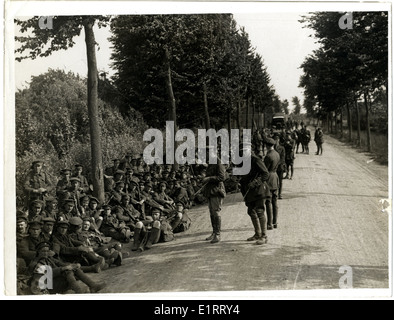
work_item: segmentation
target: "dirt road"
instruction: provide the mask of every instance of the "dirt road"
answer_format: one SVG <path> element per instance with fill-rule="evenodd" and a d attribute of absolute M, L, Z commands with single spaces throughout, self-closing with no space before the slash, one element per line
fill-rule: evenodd
<path fill-rule="evenodd" d="M 350 266 L 352 273 L 352 282 L 345 282 L 355 288 L 389 288 L 389 213 L 383 212 L 380 200 L 388 198 L 388 168 L 377 164 L 366 155 L 330 137 L 325 137 L 323 157 L 315 155 L 316 147 L 312 141 L 310 145 L 311 155 L 297 154 L 295 161 L 295 172 L 293 180 L 284 180 L 283 200 L 279 200 L 279 228 L 268 232 L 268 244 L 259 247 L 245 240 L 254 233 L 240 194 L 230 194 L 226 199 L 222 214 L 222 242 L 213 245 L 203 240 L 210 234 L 209 214 L 206 207 L 193 208 L 190 215 L 193 220 L 191 229 L 177 236 L 175 241 L 155 245 L 153 249 L 140 253 L 132 252 L 122 266 L 93 275 L 97 279 L 104 279 L 109 284 L 103 292 L 112 293 L 218 291 L 319 289 L 339 289 L 339 280 L 344 275 L 340 271 L 341 266 Z"/>

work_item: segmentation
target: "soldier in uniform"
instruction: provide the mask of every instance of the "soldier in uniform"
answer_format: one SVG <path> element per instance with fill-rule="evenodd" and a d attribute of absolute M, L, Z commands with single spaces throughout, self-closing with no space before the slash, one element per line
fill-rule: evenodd
<path fill-rule="evenodd" d="M 137 210 L 136 210 L 132 204 L 130 204 L 130 199 L 129 195 L 125 194 L 122 197 L 121 203 L 114 208 L 114 211 L 118 220 L 124 222 L 130 229 L 132 231 L 134 230 L 137 222 L 141 220 L 145 220 L 145 216 Z"/>
<path fill-rule="evenodd" d="M 270 137 L 266 142 L 268 149 L 266 156 L 264 159 L 264 163 L 269 173 L 267 183 L 270 189 L 271 196 L 266 199 L 267 223 L 267 230 L 272 230 L 273 228 L 277 228 L 277 224 L 278 208 L 277 201 L 279 185 L 279 179 L 277 174 L 277 170 L 280 162 L 280 156 L 278 152 L 274 148 L 276 141 Z"/>
<path fill-rule="evenodd" d="M 103 219 L 101 215 L 103 211 L 103 210 L 98 208 L 100 201 L 96 198 L 92 196 L 89 199 L 89 203 L 88 207 L 85 212 L 85 217 L 83 218 L 89 218 L 91 223 L 91 230 L 99 232 Z"/>
<path fill-rule="evenodd" d="M 56 225 L 55 230 L 52 237 L 53 249 L 59 258 L 64 261 L 74 263 L 79 263 L 84 266 L 81 267 L 82 271 L 87 272 L 92 272 L 99 273 L 105 265 L 105 258 L 98 258 L 94 253 L 93 249 L 85 246 L 79 241 L 75 240 L 72 235 L 68 233 L 69 226 L 70 226 L 69 222 L 63 221 L 59 221 Z M 74 219 L 70 220 L 75 224 Z"/>
<path fill-rule="evenodd" d="M 287 174 L 285 178 L 286 179 L 292 179 L 294 172 L 294 157 L 295 159 L 294 152 L 294 141 L 291 137 L 290 135 L 287 135 L 284 146 L 285 150 L 285 160 L 287 169 L 286 170 Z"/>
<path fill-rule="evenodd" d="M 108 205 L 103 206 L 104 211 L 103 216 L 104 219 L 100 230 L 104 235 L 112 238 L 116 240 L 128 243 L 130 241 L 132 234 L 130 229 L 124 221 L 118 221 L 116 214 L 112 212 L 112 208 Z"/>
<path fill-rule="evenodd" d="M 322 147 L 324 140 L 323 133 L 320 127 L 319 126 L 315 132 L 315 134 L 314 138 L 317 148 L 316 156 L 317 155 L 322 155 L 323 153 L 323 145 Z"/>
<path fill-rule="evenodd" d="M 275 149 L 278 153 L 280 157 L 280 161 L 278 166 L 277 173 L 279 179 L 278 198 L 278 199 L 282 199 L 282 193 L 283 179 L 283 175 L 286 171 L 286 161 L 285 159 L 286 153 L 285 149 L 282 144 L 278 135 L 276 135 L 275 138 L 276 143 L 275 148 Z"/>
<path fill-rule="evenodd" d="M 71 174 L 71 170 L 69 169 L 63 169 L 59 172 L 61 173 L 61 177 L 58 182 L 56 186 L 56 195 L 60 201 L 60 206 L 64 203 L 61 201 L 67 198 L 68 198 L 68 191 L 71 186 L 71 182 L 70 180 Z"/>
<path fill-rule="evenodd" d="M 247 241 L 256 241 L 256 244 L 261 245 L 265 244 L 267 241 L 267 218 L 265 210 L 265 201 L 270 195 L 270 191 L 267 182 L 269 178 L 269 173 L 263 161 L 252 152 L 250 145 L 243 145 L 241 152 L 244 158 L 250 157 L 251 165 L 250 172 L 242 177 L 240 181 L 242 194 L 246 205 L 248 209 L 247 212 L 251 219 L 255 233 L 252 237 L 248 238 Z"/>
<path fill-rule="evenodd" d="M 45 240 L 41 233 L 42 225 L 43 225 L 41 221 L 30 221 L 28 227 L 28 236 L 23 238 L 19 245 L 18 249 L 17 256 L 24 259 L 27 265 L 35 258 L 36 254 L 36 245 L 41 242 Z"/>
<path fill-rule="evenodd" d="M 160 188 L 159 191 L 154 193 L 153 198 L 155 201 L 167 209 L 173 210 L 174 208 L 174 200 L 170 197 L 167 195 L 166 191 L 167 187 L 167 183 L 163 181 L 163 182 L 160 183 L 159 188 Z"/>
<path fill-rule="evenodd" d="M 90 188 L 89 183 L 86 177 L 82 174 L 83 170 L 83 166 L 80 164 L 75 164 L 75 171 L 73 177 L 75 177 L 79 179 L 80 183 L 79 188 L 80 186 L 80 192 L 84 194 L 88 194 L 90 190 Z"/>
<path fill-rule="evenodd" d="M 210 215 L 211 225 L 213 230 L 212 233 L 206 240 L 212 243 L 216 243 L 220 241 L 221 229 L 221 217 L 220 213 L 222 209 L 223 199 L 226 197 L 224 185 L 225 173 L 225 168 L 218 157 L 214 148 L 208 146 L 207 162 L 209 162 L 208 158 L 209 154 L 212 159 L 217 159 L 217 163 L 213 164 L 209 163 L 206 171 L 206 175 L 202 182 L 204 186 L 203 190 L 203 194 L 208 200 L 208 204 Z"/>
<path fill-rule="evenodd" d="M 38 199 L 41 200 L 45 200 L 45 197 L 51 192 L 52 188 L 52 184 L 51 180 L 48 175 L 43 169 L 43 161 L 37 160 L 32 163 L 31 169 L 27 175 L 25 179 L 24 186 L 24 190 L 27 196 L 27 200 L 26 207 L 29 208 L 31 201 Z"/>
<path fill-rule="evenodd" d="M 57 221 L 69 221 L 71 218 L 72 217 L 76 215 L 76 213 L 74 209 L 75 205 L 75 203 L 73 199 L 68 199 L 64 201 L 64 204 L 62 208 L 61 208 L 57 217 Z"/>
<path fill-rule="evenodd" d="M 44 215 L 43 211 L 44 203 L 42 200 L 33 200 L 30 207 L 28 218 L 29 221 L 41 221 Z"/>
<path fill-rule="evenodd" d="M 51 240 L 54 227 L 56 221 L 54 218 L 50 217 L 46 217 L 42 219 L 42 223 L 43 223 L 41 234 L 45 241 L 50 242 Z"/>
<path fill-rule="evenodd" d="M 95 293 L 103 289 L 106 285 L 105 283 L 94 281 L 81 270 L 81 265 L 77 263 L 66 263 L 54 257 L 54 252 L 50 250 L 50 243 L 46 242 L 41 242 L 36 246 L 37 256 L 30 265 L 31 274 L 33 274 L 31 284 L 31 291 L 34 295 L 47 293 L 52 294 L 60 294 L 68 292 L 71 290 L 75 293 Z M 39 283 L 40 279 L 45 275 L 46 269 L 48 266 L 52 268 L 52 289 L 42 289 Z M 88 291 L 76 281 L 80 280 L 88 286 Z"/>
<path fill-rule="evenodd" d="M 132 251 L 143 251 L 146 249 L 151 249 L 154 243 L 158 243 L 160 239 L 161 229 L 161 221 L 160 223 L 161 210 L 157 208 L 153 208 L 151 214 L 152 214 L 151 219 L 147 219 L 143 221 L 138 221 L 135 226 L 134 233 L 134 243 L 133 241 Z"/>
<path fill-rule="evenodd" d="M 50 196 L 46 198 L 45 203 L 45 207 L 43 212 L 43 216 L 46 217 L 50 217 L 56 220 L 57 214 L 58 216 L 58 211 L 57 202 L 56 198 Z"/>

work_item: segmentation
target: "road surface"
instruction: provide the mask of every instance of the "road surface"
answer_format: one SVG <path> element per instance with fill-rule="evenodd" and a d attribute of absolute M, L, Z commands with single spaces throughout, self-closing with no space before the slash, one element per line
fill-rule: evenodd
<path fill-rule="evenodd" d="M 342 284 L 356 288 L 389 288 L 389 213 L 384 211 L 380 200 L 388 198 L 388 168 L 375 163 L 369 156 L 326 135 L 323 156 L 315 156 L 316 148 L 314 142 L 310 144 L 310 155 L 296 154 L 294 180 L 284 180 L 283 199 L 279 201 L 279 228 L 268 232 L 268 243 L 261 247 L 245 240 L 254 234 L 251 222 L 240 194 L 231 194 L 227 196 L 222 213 L 222 242 L 213 245 L 203 239 L 211 233 L 209 214 L 206 206 L 194 207 L 190 214 L 193 221 L 191 229 L 176 236 L 176 241 L 157 244 L 150 250 L 142 253 L 132 252 L 120 267 L 116 267 L 91 276 L 96 279 L 105 280 L 108 284 L 103 293 L 191 292 L 263 290 L 339 289 L 341 277 L 351 268 L 352 278 Z M 124 249 L 129 252 L 128 245 Z"/>

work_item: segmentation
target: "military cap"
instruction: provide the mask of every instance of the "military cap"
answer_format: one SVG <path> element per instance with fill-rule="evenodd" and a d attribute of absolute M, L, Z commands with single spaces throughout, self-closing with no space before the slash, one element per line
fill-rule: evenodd
<path fill-rule="evenodd" d="M 120 161 L 120 159 L 116 158 L 112 160 L 113 162 Z"/>
<path fill-rule="evenodd" d="M 32 165 L 38 164 L 42 164 L 44 162 L 41 160 L 36 160 L 32 162 Z"/>
<path fill-rule="evenodd" d="M 28 224 L 30 228 L 38 227 L 41 228 L 43 224 L 42 222 L 37 220 L 32 220 L 34 221 L 30 221 Z"/>
<path fill-rule="evenodd" d="M 117 184 L 115 185 L 123 185 L 124 187 L 125 183 L 123 181 L 119 181 L 115 183 Z"/>
<path fill-rule="evenodd" d="M 79 201 L 80 200 L 81 203 L 83 200 L 90 200 L 89 196 L 85 195 L 81 197 L 80 197 Z"/>
<path fill-rule="evenodd" d="M 132 180 L 128 183 L 134 184 L 132 185 L 138 186 L 138 182 L 137 182 L 133 180 Z"/>
<path fill-rule="evenodd" d="M 16 220 L 18 224 L 18 222 L 22 222 L 23 221 L 27 223 L 28 221 L 27 217 L 24 215 L 17 215 L 17 220 Z"/>
<path fill-rule="evenodd" d="M 74 199 L 65 199 L 64 202 L 65 205 L 67 203 L 75 205 L 75 203 Z"/>
<path fill-rule="evenodd" d="M 276 144 L 276 141 L 275 140 L 271 138 L 267 138 L 265 141 L 265 142 L 267 145 L 271 145 L 271 146 Z"/>
<path fill-rule="evenodd" d="M 71 170 L 66 168 L 67 169 L 63 169 L 59 172 L 62 174 L 67 173 L 71 173 Z"/>
<path fill-rule="evenodd" d="M 66 225 L 69 226 L 69 222 L 66 220 L 59 220 L 56 222 L 56 226 L 62 225 Z"/>
<path fill-rule="evenodd" d="M 112 207 L 110 205 L 106 204 L 107 205 L 103 205 L 102 208 L 105 209 L 112 209 Z"/>
<path fill-rule="evenodd" d="M 93 219 L 87 216 L 86 215 L 83 219 L 82 217 L 82 222 L 87 221 L 91 222 L 91 219 Z"/>
<path fill-rule="evenodd" d="M 115 174 L 119 174 L 124 175 L 125 172 L 124 171 L 119 169 L 119 170 L 116 171 Z"/>
<path fill-rule="evenodd" d="M 32 205 L 37 205 L 37 204 L 41 206 L 41 208 L 44 204 L 45 203 L 41 200 L 37 199 L 33 201 L 32 200 Z"/>
<path fill-rule="evenodd" d="M 48 203 L 57 202 L 57 199 L 55 197 L 51 196 L 50 196 L 46 198 L 45 197 L 45 202 Z"/>
<path fill-rule="evenodd" d="M 100 203 L 100 201 L 96 198 L 92 196 L 91 198 L 90 196 L 90 201 L 94 201 L 98 203 Z"/>
<path fill-rule="evenodd" d="M 185 207 L 185 203 L 181 200 L 177 200 L 179 201 L 176 201 L 176 205 L 180 204 L 184 207 Z"/>
<path fill-rule="evenodd" d="M 80 226 L 82 223 L 83 222 L 81 218 L 77 217 L 71 217 L 69 221 L 70 225 L 76 226 Z"/>
<path fill-rule="evenodd" d="M 80 183 L 81 182 L 79 178 L 77 177 L 74 177 L 70 178 L 70 181 L 76 181 Z"/>
<path fill-rule="evenodd" d="M 78 167 L 82 167 L 83 169 L 83 165 L 82 165 L 78 163 L 77 163 L 73 166 L 77 168 Z"/>
<path fill-rule="evenodd" d="M 160 184 L 160 186 L 163 185 L 167 187 L 168 187 L 168 185 L 166 181 L 161 181 Z"/>
<path fill-rule="evenodd" d="M 134 172 L 134 169 L 129 167 L 127 169 L 126 167 L 126 172 Z"/>
<path fill-rule="evenodd" d="M 44 224 L 47 223 L 51 223 L 55 224 L 56 222 L 56 220 L 51 217 L 46 217 L 42 219 L 42 221 Z"/>
<path fill-rule="evenodd" d="M 40 251 L 41 249 L 46 247 L 49 248 L 50 248 L 50 244 L 47 242 L 44 241 L 39 243 L 36 246 L 36 251 Z"/>

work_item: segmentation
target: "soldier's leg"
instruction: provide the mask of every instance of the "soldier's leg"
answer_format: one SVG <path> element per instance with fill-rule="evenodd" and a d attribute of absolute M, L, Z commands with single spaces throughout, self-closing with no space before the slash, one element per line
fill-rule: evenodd
<path fill-rule="evenodd" d="M 278 206 L 277 202 L 278 196 L 278 190 L 274 190 L 273 192 L 272 190 L 272 220 L 273 228 L 277 228 L 278 212 Z"/>
<path fill-rule="evenodd" d="M 154 221 L 153 224 L 148 240 L 145 246 L 145 249 L 151 249 L 152 245 L 158 243 L 160 236 L 161 228 L 160 230 L 161 225 L 160 221 Z"/>
<path fill-rule="evenodd" d="M 132 251 L 137 251 L 140 245 L 141 238 L 142 232 L 142 231 L 144 228 L 144 226 L 142 222 L 140 221 L 136 223 L 134 231 L 134 234 L 133 239 L 134 237 L 134 242 L 132 247 Z"/>
<path fill-rule="evenodd" d="M 208 198 L 208 206 L 210 215 L 210 219 L 212 230 L 212 232 L 210 236 L 206 238 L 207 241 L 211 241 L 214 237 L 214 227 L 215 223 L 214 208 L 214 202 L 213 198 Z"/>
<path fill-rule="evenodd" d="M 74 271 L 75 277 L 82 281 L 84 283 L 88 286 L 91 292 L 91 293 L 95 293 L 103 289 L 106 285 L 104 282 L 96 282 L 94 281 L 80 269 L 76 269 L 78 270 Z"/>
<path fill-rule="evenodd" d="M 69 289 L 73 290 L 74 292 L 78 294 L 81 293 L 89 293 L 89 289 L 88 291 L 86 287 L 85 289 L 84 286 L 79 284 L 76 278 L 75 279 L 74 271 L 65 271 L 64 273 L 64 277 L 65 277 L 69 287 Z M 81 273 L 83 272 L 79 269 Z"/>
<path fill-rule="evenodd" d="M 220 214 L 222 207 L 223 202 L 223 198 L 219 197 L 213 197 L 211 202 L 211 206 L 212 212 L 211 210 L 211 215 L 213 215 L 213 228 L 214 236 L 212 240 L 211 239 L 211 243 L 216 243 L 220 241 L 221 227 L 221 218 Z"/>
<path fill-rule="evenodd" d="M 262 235 L 262 232 L 259 218 L 258 217 L 257 212 L 255 209 L 254 204 L 249 204 L 248 206 L 248 210 L 247 212 L 251 219 L 255 232 L 255 234 L 251 237 L 246 240 L 248 241 L 254 241 L 260 239 Z"/>
<path fill-rule="evenodd" d="M 256 209 L 255 209 L 259 220 L 262 232 L 261 231 L 262 236 L 261 237 L 256 243 L 257 245 L 261 245 L 267 243 L 268 238 L 267 237 L 267 218 L 266 213 L 264 209 L 264 200 L 261 200 L 256 203 Z"/>
<path fill-rule="evenodd" d="M 282 199 L 282 194 L 283 178 L 283 171 L 279 171 L 278 174 L 279 179 L 279 183 L 278 198 L 281 199 Z"/>
<path fill-rule="evenodd" d="M 272 230 L 273 228 L 272 224 L 273 216 L 272 200 L 271 198 L 267 198 L 266 200 L 265 198 L 265 208 L 267 220 L 267 230 Z"/>
<path fill-rule="evenodd" d="M 174 229 L 179 225 L 182 220 L 183 214 L 181 212 L 177 212 L 177 213 L 172 220 L 170 224 L 171 224 L 172 230 L 176 230 Z"/>

